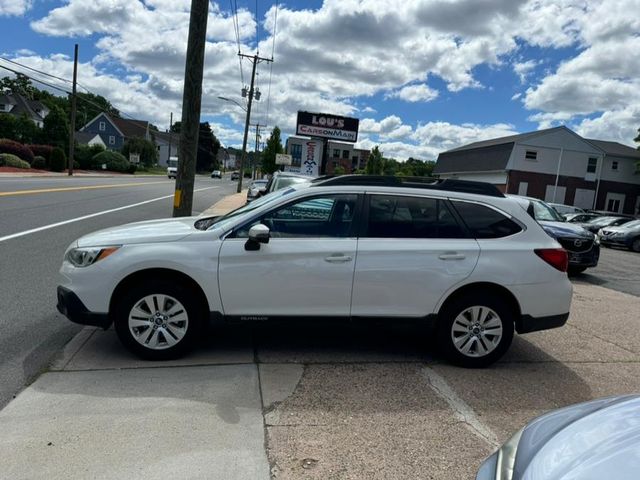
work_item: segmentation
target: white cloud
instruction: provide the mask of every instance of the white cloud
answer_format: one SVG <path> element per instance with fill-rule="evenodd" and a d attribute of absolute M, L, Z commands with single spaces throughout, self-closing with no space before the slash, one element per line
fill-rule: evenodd
<path fill-rule="evenodd" d="M 31 9 L 32 5 L 32 0 L 0 0 L 0 17 L 5 16 L 20 16 L 24 15 L 27 11 Z"/>
<path fill-rule="evenodd" d="M 416 84 L 414 85 L 409 85 L 387 95 L 388 98 L 398 98 L 410 102 L 427 102 L 433 100 L 438 97 L 438 91 L 429 87 L 427 84 Z"/>
<path fill-rule="evenodd" d="M 540 62 L 532 59 L 527 61 L 513 64 L 513 69 L 516 74 L 519 78 L 521 84 L 524 84 L 528 76 L 535 68 Z"/>

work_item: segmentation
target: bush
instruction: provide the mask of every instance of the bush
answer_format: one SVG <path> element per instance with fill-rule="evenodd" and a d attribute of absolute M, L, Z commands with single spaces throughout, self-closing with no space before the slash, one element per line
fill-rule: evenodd
<path fill-rule="evenodd" d="M 92 160 L 97 167 L 97 168 L 101 168 L 102 163 L 107 165 L 107 170 L 119 172 L 127 172 L 129 169 L 131 164 L 123 155 L 117 152 L 111 151 L 104 151 L 94 156 Z"/>
<path fill-rule="evenodd" d="M 32 151 L 26 146 L 17 142 L 11 140 L 5 139 L 0 139 L 0 153 L 6 153 L 14 155 L 30 164 L 34 160 L 34 155 Z"/>
<path fill-rule="evenodd" d="M 6 153 L 2 153 L 0 156 L 0 166 L 4 166 L 25 169 L 29 169 L 30 167 L 29 163 L 21 159 L 17 156 L 12 154 Z"/>
<path fill-rule="evenodd" d="M 60 172 L 64 170 L 66 166 L 66 157 L 64 151 L 57 147 L 52 150 L 50 161 L 50 169 L 55 172 Z"/>
<path fill-rule="evenodd" d="M 26 145 L 33 153 L 36 157 L 39 156 L 45 159 L 46 164 L 48 165 L 50 161 L 52 152 L 55 147 L 48 145 Z"/>
<path fill-rule="evenodd" d="M 45 158 L 41 156 L 35 156 L 33 161 L 31 165 L 32 168 L 37 169 L 46 169 L 47 167 L 47 162 Z"/>
<path fill-rule="evenodd" d="M 127 172 L 131 174 L 135 173 L 137 169 L 137 166 L 134 164 L 130 164 Z"/>
<path fill-rule="evenodd" d="M 74 152 L 74 158 L 78 163 L 80 165 L 79 168 L 89 170 L 102 168 L 98 164 L 94 163 L 93 158 L 98 154 L 105 151 L 104 147 L 100 145 L 76 145 Z"/>

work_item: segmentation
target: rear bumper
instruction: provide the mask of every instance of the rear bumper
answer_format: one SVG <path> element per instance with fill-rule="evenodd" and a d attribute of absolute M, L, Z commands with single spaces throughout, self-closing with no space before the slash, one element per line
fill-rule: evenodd
<path fill-rule="evenodd" d="M 102 313 L 90 312 L 76 294 L 70 290 L 61 286 L 57 286 L 57 308 L 60 313 L 64 315 L 73 322 L 84 325 L 96 326 L 106 329 L 109 327 L 111 322 L 107 313 Z"/>
<path fill-rule="evenodd" d="M 541 317 L 533 317 L 529 315 L 523 315 L 520 319 L 516 321 L 516 331 L 520 334 L 549 329 L 557 328 L 565 325 L 569 316 L 568 312 L 564 314 Z"/>

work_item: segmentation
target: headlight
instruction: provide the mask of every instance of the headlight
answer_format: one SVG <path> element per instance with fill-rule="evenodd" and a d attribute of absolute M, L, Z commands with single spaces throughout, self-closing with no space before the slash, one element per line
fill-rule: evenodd
<path fill-rule="evenodd" d="M 112 254 L 120 248 L 120 246 L 111 246 L 107 247 L 97 247 L 75 248 L 72 249 L 67 252 L 65 259 L 75 266 L 78 267 L 86 267 L 95 263 L 107 257 Z"/>
<path fill-rule="evenodd" d="M 594 235 L 594 244 L 596 245 L 600 245 L 601 239 L 600 240 L 600 235 Z"/>

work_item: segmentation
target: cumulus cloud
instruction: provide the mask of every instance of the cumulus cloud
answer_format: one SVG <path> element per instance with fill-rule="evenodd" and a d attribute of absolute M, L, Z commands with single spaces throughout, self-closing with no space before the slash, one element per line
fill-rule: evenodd
<path fill-rule="evenodd" d="M 427 84 L 416 84 L 414 85 L 409 85 L 387 95 L 388 98 L 398 98 L 410 102 L 427 102 L 433 100 L 438 97 L 438 91 L 429 87 Z"/>
<path fill-rule="evenodd" d="M 32 0 L 0 0 L 0 16 L 20 16 L 25 14 L 32 6 Z"/>
<path fill-rule="evenodd" d="M 513 69 L 522 84 L 526 82 L 528 76 L 535 68 L 540 62 L 536 60 L 532 59 L 524 62 L 513 63 Z"/>

